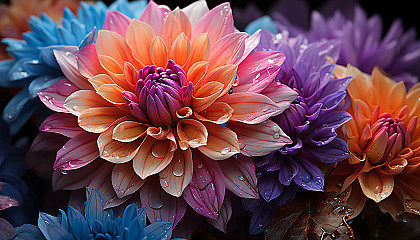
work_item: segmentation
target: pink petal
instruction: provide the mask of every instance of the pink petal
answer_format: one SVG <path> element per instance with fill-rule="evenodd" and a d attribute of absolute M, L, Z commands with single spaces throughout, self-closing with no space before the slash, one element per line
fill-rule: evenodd
<path fill-rule="evenodd" d="M 73 46 L 69 46 L 71 47 L 66 47 L 62 48 L 59 50 L 54 50 L 54 55 L 60 67 L 67 79 L 71 82 L 77 87 L 81 89 L 93 89 L 92 87 L 85 77 L 81 75 L 78 69 L 77 60 L 76 55 L 74 54 L 77 50 L 77 47 Z"/>
<path fill-rule="evenodd" d="M 157 178 L 153 177 L 150 177 L 146 184 L 140 189 L 140 197 L 142 205 L 145 208 L 147 216 L 151 223 L 158 222 L 171 222 L 173 227 L 175 227 L 184 215 L 187 208 L 187 204 L 185 202 L 183 198 L 174 197 L 166 193 L 161 187 Z"/>
<path fill-rule="evenodd" d="M 224 175 L 224 179 L 226 184 L 226 188 L 238 196 L 244 198 L 259 198 L 257 186 L 257 179 L 255 171 L 255 166 L 254 162 L 252 158 L 241 155 L 235 155 L 235 156 L 223 161 L 217 161 Z"/>
<path fill-rule="evenodd" d="M 234 131 L 237 134 L 241 153 L 247 156 L 263 156 L 268 154 L 275 150 L 277 150 L 284 146 L 284 145 L 292 143 L 292 141 L 281 129 L 277 124 L 269 120 L 265 121 L 265 122 L 253 125 L 245 124 L 237 122 L 232 122 L 227 124 L 227 127 Z"/>
<path fill-rule="evenodd" d="M 89 185 L 92 179 L 96 176 L 96 172 L 104 165 L 113 165 L 101 159 L 96 159 L 96 160 L 85 166 L 78 169 L 68 171 L 60 170 L 55 170 L 52 175 L 52 187 L 53 191 L 62 190 L 75 190 L 82 189 Z"/>
<path fill-rule="evenodd" d="M 71 139 L 57 152 L 57 156 L 53 168 L 55 169 L 70 170 L 79 168 L 84 166 L 88 164 L 92 161 L 99 156 L 99 152 L 96 141 L 98 136 L 99 135 L 86 132 L 83 132 Z"/>
<path fill-rule="evenodd" d="M 231 195 L 227 192 L 225 197 L 220 211 L 220 215 L 219 219 L 216 220 L 207 218 L 206 220 L 213 226 L 217 228 L 225 233 L 227 233 L 227 224 L 232 214 L 232 208 L 231 199 Z"/>
<path fill-rule="evenodd" d="M 0 195 L 0 210 L 2 210 L 6 209 L 10 207 L 17 206 L 19 205 L 19 202 L 15 199 L 8 196 L 2 195 Z M 0 183 L 0 191 L 5 184 L 6 183 L 1 182 Z"/>
<path fill-rule="evenodd" d="M 131 162 L 127 163 L 119 164 L 115 164 L 114 169 L 113 167 L 111 182 L 112 180 L 112 185 L 118 197 L 121 198 L 132 194 L 138 190 L 146 182 L 140 178 L 134 171 Z"/>
<path fill-rule="evenodd" d="M 250 53 L 247 58 L 243 60 L 238 69 L 237 73 L 239 80 L 239 85 L 234 88 L 234 92 L 252 92 L 259 93 L 269 85 L 275 78 L 279 71 L 281 66 L 285 59 L 285 55 L 278 51 L 268 51 L 262 52 Z"/>
<path fill-rule="evenodd" d="M 260 34 L 261 30 L 257 30 L 255 33 L 245 39 L 245 49 L 243 54 L 241 58 L 238 62 L 237 64 L 240 65 L 244 59 L 248 57 L 248 56 L 252 51 L 255 47 L 257 47 L 260 42 Z"/>
<path fill-rule="evenodd" d="M 293 101 L 298 97 L 298 93 L 294 91 L 289 87 L 287 85 L 283 84 L 278 81 L 272 81 L 266 88 L 261 91 L 261 95 L 262 94 L 268 97 L 272 100 L 279 106 L 282 108 L 288 108 Z"/>
<path fill-rule="evenodd" d="M 95 177 L 93 178 L 88 187 L 90 189 L 95 189 L 101 193 L 105 198 L 107 201 L 104 207 L 105 209 L 117 206 L 123 203 L 128 200 L 131 196 L 126 196 L 122 198 L 119 198 L 116 194 L 112 185 L 111 178 L 112 171 L 114 166 L 114 164 L 106 164 L 99 168 L 97 172 Z"/>
<path fill-rule="evenodd" d="M 221 208 L 225 194 L 225 184 L 223 180 L 223 174 L 217 163 L 194 149 L 193 154 L 194 167 L 192 180 L 189 185 L 184 189 L 183 196 L 186 201 L 197 213 L 215 220 L 219 218 Z"/>
<path fill-rule="evenodd" d="M 54 113 L 47 118 L 46 118 L 39 128 L 40 131 L 55 133 L 58 133 L 62 135 L 67 137 L 72 138 L 84 131 L 84 130 L 80 128 L 77 121 L 77 117 L 74 116 L 69 114 L 59 113 Z"/>
<path fill-rule="evenodd" d="M 270 117 L 279 114 L 286 108 L 282 106 L 279 106 L 268 97 L 261 94 L 250 92 L 244 92 L 240 93 L 227 94 L 217 100 L 228 104 L 234 111 L 230 120 L 238 121 L 249 124 L 255 124 L 260 123 L 266 120 Z"/>
<path fill-rule="evenodd" d="M 204 32 L 208 32 L 210 39 L 211 45 L 221 38 L 235 31 L 233 18 L 231 9 L 229 3 L 224 3 L 217 6 L 208 12 L 198 21 L 193 29 L 192 34 L 192 39 L 195 39 L 195 37 Z"/>
<path fill-rule="evenodd" d="M 165 6 L 160 6 L 153 1 L 150 1 L 149 3 L 141 15 L 139 19 L 139 20 L 144 22 L 150 25 L 154 30 L 156 34 L 160 34 L 161 32 L 165 16 L 170 10 Z"/>
<path fill-rule="evenodd" d="M 247 34 L 242 32 L 235 32 L 221 38 L 215 44 L 210 41 L 211 45 L 210 52 L 208 59 L 209 63 L 210 63 L 209 68 L 210 70 L 223 65 L 228 64 L 236 64 L 242 56 L 244 52 L 245 46 L 245 42 L 244 40 Z M 211 38 L 211 35 L 208 36 Z"/>
<path fill-rule="evenodd" d="M 199 19 L 203 16 L 208 12 L 209 12 L 209 9 L 205 0 L 200 0 L 194 2 L 182 9 L 182 11 L 186 14 L 190 21 L 192 29 L 198 23 Z"/>
<path fill-rule="evenodd" d="M 125 34 L 129 24 L 130 24 L 131 20 L 131 19 L 124 14 L 120 12 L 116 11 L 107 11 L 106 16 L 106 18 L 103 25 L 102 30 L 108 30 L 119 33 L 121 36 L 125 37 Z"/>
<path fill-rule="evenodd" d="M 50 109 L 56 112 L 62 112 L 66 113 L 69 111 L 64 107 L 63 106 L 64 102 L 69 95 L 78 90 L 80 89 L 72 83 L 67 79 L 61 79 L 53 84 L 49 87 L 45 89 L 38 92 L 38 95 L 41 101 Z"/>
<path fill-rule="evenodd" d="M 96 45 L 93 43 L 91 43 L 80 49 L 74 53 L 76 55 L 77 59 L 77 63 L 78 69 L 83 76 L 87 78 L 90 78 L 95 76 L 99 74 L 106 73 L 106 72 L 101 65 L 97 56 L 96 49 Z"/>

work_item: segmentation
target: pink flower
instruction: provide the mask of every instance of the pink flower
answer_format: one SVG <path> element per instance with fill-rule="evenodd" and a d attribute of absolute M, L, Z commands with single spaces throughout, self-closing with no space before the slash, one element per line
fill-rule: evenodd
<path fill-rule="evenodd" d="M 47 118 L 41 127 L 43 131 L 59 133 L 71 139 L 58 151 L 54 168 L 70 172 L 66 176 L 55 171 L 53 180 L 72 190 L 88 186 L 99 190 L 108 200 L 108 206 L 115 206 L 127 200 L 140 189 L 140 199 L 151 221 L 171 221 L 175 226 L 182 217 L 188 204 L 198 213 L 211 219 L 223 221 L 220 216 L 226 188 L 238 196 L 249 198 L 258 198 L 254 165 L 250 156 L 263 156 L 292 142 L 269 117 L 281 113 L 297 96 L 296 92 L 274 80 L 285 58 L 281 52 L 250 53 L 259 42 L 259 32 L 250 37 L 245 33 L 235 31 L 231 10 L 228 3 L 222 4 L 209 11 L 205 1 L 198 1 L 182 10 L 178 8 L 172 11 L 151 1 L 139 19 L 132 20 L 117 12 L 108 12 L 103 30 L 99 31 L 96 44 L 90 44 L 81 49 L 66 48 L 55 52 L 57 60 L 67 78 L 38 93 L 41 99 L 51 109 L 58 112 Z"/>

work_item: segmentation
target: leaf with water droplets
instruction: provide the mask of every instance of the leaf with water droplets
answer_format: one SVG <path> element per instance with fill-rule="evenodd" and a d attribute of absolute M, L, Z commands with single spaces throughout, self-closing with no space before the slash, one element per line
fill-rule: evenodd
<path fill-rule="evenodd" d="M 334 192 L 321 193 L 313 192 L 305 198 L 294 199 L 287 203 L 280 206 L 277 213 L 272 219 L 265 230 L 265 237 L 267 240 L 282 239 L 323 239 L 327 237 L 334 239 L 354 239 L 353 231 L 346 221 L 353 213 L 353 209 L 343 201 L 348 193 L 347 191 L 337 196 Z"/>

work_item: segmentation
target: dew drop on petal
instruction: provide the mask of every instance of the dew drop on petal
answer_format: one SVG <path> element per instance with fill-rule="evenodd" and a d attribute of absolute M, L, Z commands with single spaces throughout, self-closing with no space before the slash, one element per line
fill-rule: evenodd
<path fill-rule="evenodd" d="M 230 148 L 228 147 L 226 147 L 222 149 L 221 152 L 222 155 L 225 155 L 230 152 Z"/>
<path fill-rule="evenodd" d="M 182 159 L 178 159 L 174 165 L 172 171 L 172 172 L 174 176 L 179 177 L 183 175 L 184 173 L 184 163 L 180 160 Z"/>
<path fill-rule="evenodd" d="M 240 175 L 239 178 L 239 180 L 243 181 L 244 180 L 244 176 L 242 175 Z"/>

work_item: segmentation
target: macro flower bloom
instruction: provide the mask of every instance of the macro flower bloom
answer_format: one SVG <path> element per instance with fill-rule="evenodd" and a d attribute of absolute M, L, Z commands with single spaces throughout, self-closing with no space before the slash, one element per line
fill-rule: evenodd
<path fill-rule="evenodd" d="M 58 152 L 54 167 L 68 173 L 63 175 L 57 170 L 52 180 L 72 190 L 102 181 L 112 184 L 105 198 L 116 205 L 121 204 L 140 188 L 140 199 L 148 214 L 155 222 L 155 212 L 175 225 L 183 217 L 188 203 L 197 213 L 214 220 L 220 219 L 220 210 L 224 202 L 225 188 L 241 197 L 257 198 L 255 169 L 251 156 L 266 155 L 291 141 L 275 123 L 267 118 L 283 112 L 297 96 L 290 88 L 274 80 L 284 60 L 284 54 L 278 51 L 258 52 L 250 53 L 259 42 L 259 32 L 250 37 L 245 33 L 235 31 L 231 10 L 228 2 L 209 10 L 205 1 L 198 1 L 180 11 L 179 7 L 172 11 L 151 1 L 138 20 L 111 12 L 105 21 L 112 30 L 99 30 L 96 44 L 91 43 L 76 51 L 66 48 L 54 51 L 58 63 L 68 79 L 60 80 L 37 94 L 49 108 L 58 112 L 46 119 L 40 128 L 44 132 L 55 132 L 71 138 Z M 108 170 L 92 173 L 90 180 L 85 178 L 88 170 L 99 165 Z M 178 207 L 169 207 L 171 203 Z M 171 213 L 162 213 L 163 209 Z"/>
<path fill-rule="evenodd" d="M 359 6 L 354 4 L 354 1 L 346 1 L 345 7 L 339 9 L 329 7 L 328 4 L 337 8 L 337 1 L 329 1 L 323 9 L 335 9 L 334 15 L 330 17 L 317 11 L 313 11 L 311 15 L 310 27 L 307 28 L 299 22 L 289 19 L 284 13 L 276 12 L 270 14 L 272 19 L 266 16 L 251 23 L 248 29 L 250 34 L 258 28 L 270 29 L 277 28 L 277 33 L 287 29 L 292 37 L 302 34 L 305 35 L 311 43 L 321 40 L 338 40 L 341 46 L 340 55 L 336 64 L 345 65 L 350 64 L 358 68 L 364 72 L 371 72 L 376 65 L 392 76 L 395 81 L 404 81 L 408 89 L 412 87 L 418 81 L 420 74 L 419 68 L 417 67 L 420 63 L 420 41 L 417 40 L 416 32 L 414 28 L 404 32 L 402 21 L 398 19 L 393 22 L 389 30 L 384 35 L 382 19 L 379 15 L 374 15 L 369 18 L 364 10 Z"/>
<path fill-rule="evenodd" d="M 335 41 L 327 41 L 308 44 L 306 39 L 301 36 L 294 38 L 288 38 L 287 32 L 283 32 L 280 39 L 264 29 L 261 34 L 261 41 L 256 50 L 275 49 L 285 53 L 286 59 L 276 78 L 277 81 L 290 87 L 299 94 L 297 98 L 283 113 L 269 118 L 274 122 L 291 138 L 292 142 L 279 149 L 273 151 L 267 155 L 255 158 L 257 169 L 258 187 L 262 200 L 246 200 L 248 205 L 260 204 L 255 210 L 251 225 L 251 233 L 257 233 L 262 231 L 272 215 L 276 212 L 278 205 L 285 203 L 294 196 L 299 187 L 312 191 L 323 191 L 324 183 L 323 173 L 319 165 L 335 163 L 345 159 L 350 155 L 344 141 L 336 137 L 336 129 L 349 120 L 351 116 L 345 111 L 346 107 L 342 104 L 346 94 L 346 89 L 351 77 L 345 77 L 332 80 L 335 65 L 331 64 L 326 57 L 336 59 L 339 51 L 339 44 Z M 271 201 L 279 197 L 283 195 L 272 203 Z M 261 201 L 270 202 L 267 205 Z"/>
<path fill-rule="evenodd" d="M 88 3 L 82 2 L 78 10 L 77 18 L 68 8 L 64 8 L 63 15 L 63 19 L 59 22 L 54 21 L 49 15 L 43 14 L 39 17 L 32 16 L 29 22 L 31 30 L 22 34 L 24 40 L 8 38 L 2 39 L 2 42 L 8 45 L 7 52 L 15 58 L 6 60 L 0 62 L 0 87 L 21 87 L 23 88 L 17 95 L 12 98 L 4 109 L 2 117 L 10 126 L 11 132 L 13 134 L 17 133 L 22 126 L 37 109 L 41 104 L 38 98 L 37 92 L 48 87 L 48 86 L 64 77 L 54 56 L 53 49 L 57 49 L 66 46 L 77 46 L 81 47 L 96 40 L 97 30 L 109 27 L 103 25 L 106 15 L 108 9 L 112 10 L 115 9 L 126 14 L 131 17 L 139 16 L 139 15 L 146 5 L 145 1 L 134 1 L 129 3 L 125 0 L 119 0 L 112 4 L 109 8 L 101 2 L 93 3 Z M 132 11 L 130 7 L 135 7 L 136 11 Z"/>
<path fill-rule="evenodd" d="M 152 240 L 157 239 L 171 239 L 172 231 L 171 223 L 165 222 L 153 223 L 146 227 L 146 214 L 144 208 L 138 209 L 134 203 L 127 206 L 124 210 L 122 216 L 115 216 L 112 209 L 103 209 L 106 201 L 102 194 L 94 189 L 91 190 L 87 189 L 87 200 L 84 206 L 83 211 L 79 208 L 75 209 L 70 205 L 66 213 L 61 209 L 58 218 L 45 213 L 39 213 L 38 226 L 28 225 L 24 225 L 16 229 L 16 234 L 10 239 L 23 239 L 20 237 L 30 236 L 34 239 L 45 239 L 49 240 L 62 239 L 121 239 L 125 240 L 144 239 L 148 239 Z"/>
<path fill-rule="evenodd" d="M 354 76 L 348 87 L 348 92 L 351 104 L 347 111 L 354 117 L 343 126 L 342 138 L 346 141 L 351 154 L 347 160 L 339 163 L 337 167 L 332 173 L 329 180 L 332 190 L 350 191 L 351 194 L 347 203 L 355 208 L 356 216 L 363 208 L 368 197 L 378 203 L 380 208 L 384 212 L 388 212 L 395 217 L 404 212 L 419 214 L 420 191 L 415 187 L 419 180 L 420 154 L 419 128 L 417 124 L 419 112 L 419 100 L 420 95 L 419 84 L 414 85 L 407 93 L 404 82 L 396 82 L 389 78 L 376 67 L 372 72 L 372 76 L 365 73 L 350 65 L 346 68 L 338 66 L 335 73 L 337 77 Z"/>

